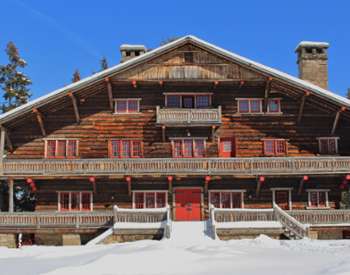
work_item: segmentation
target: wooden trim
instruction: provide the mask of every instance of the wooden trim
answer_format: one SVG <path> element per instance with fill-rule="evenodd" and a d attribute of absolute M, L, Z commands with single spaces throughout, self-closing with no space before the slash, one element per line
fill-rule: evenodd
<path fill-rule="evenodd" d="M 73 212 L 77 211 L 81 212 L 88 211 L 90 212 L 93 211 L 93 192 L 88 190 L 59 190 L 61 191 L 57 191 L 58 201 L 57 208 L 59 213 L 60 212 Z M 78 193 L 79 195 L 79 210 L 72 210 L 72 193 Z M 90 194 L 90 208 L 89 210 L 85 209 L 84 210 L 82 204 L 83 206 L 82 195 L 83 193 Z M 61 194 L 65 194 L 69 194 L 68 210 L 62 210 Z"/>
<path fill-rule="evenodd" d="M 165 193 L 165 208 L 168 204 L 168 190 L 156 190 L 152 189 L 154 190 L 135 190 L 131 191 L 132 193 L 132 208 L 135 208 L 135 194 L 138 193 L 143 193 L 143 209 L 154 209 L 152 208 L 146 208 L 146 193 L 154 193 L 155 203 L 155 208 L 159 208 L 157 204 L 157 199 L 156 194 L 159 193 Z"/>
<path fill-rule="evenodd" d="M 143 158 L 144 156 L 144 144 L 142 140 L 140 139 L 128 139 L 130 138 L 125 139 L 121 138 L 123 139 L 112 139 L 108 140 L 108 152 L 109 158 L 127 159 L 132 158 Z M 123 141 L 128 141 L 129 143 L 130 153 L 130 157 L 124 157 L 123 154 L 123 147 L 122 145 Z M 140 142 L 141 144 L 141 156 L 135 156 L 134 153 L 133 146 L 134 142 Z M 118 143 L 119 151 L 119 157 L 115 156 L 113 156 L 113 151 L 112 142 L 115 141 Z"/>
<path fill-rule="evenodd" d="M 266 84 L 264 94 L 264 110 L 262 111 L 268 112 L 268 107 L 269 101 L 268 103 L 269 97 L 269 96 L 271 89 L 271 84 L 272 78 L 268 78 L 266 82 Z"/>
<path fill-rule="evenodd" d="M 301 122 L 304 110 L 305 103 L 306 99 L 306 97 L 310 95 L 310 93 L 308 92 L 306 93 L 302 96 L 299 108 L 297 120 L 297 124 L 300 124 Z"/>
<path fill-rule="evenodd" d="M 331 135 L 334 135 L 336 131 L 340 117 L 341 113 L 345 111 L 346 109 L 344 111 L 344 107 L 341 107 L 339 111 L 337 112 L 335 117 L 334 120 L 333 125 L 331 131 Z"/>
<path fill-rule="evenodd" d="M 109 106 L 112 112 L 114 111 L 113 100 L 113 92 L 112 83 L 111 83 L 109 78 L 105 78 L 105 79 L 107 86 L 107 92 L 108 96 Z"/>
<path fill-rule="evenodd" d="M 338 152 L 338 140 L 341 138 L 339 137 L 317 137 L 319 149 L 319 153 L 323 155 L 330 155 L 329 150 L 329 144 L 330 140 L 334 140 L 335 142 L 335 154 L 338 154 L 339 150 Z M 322 153 L 321 150 L 321 141 L 323 140 L 327 140 L 328 153 Z"/>
<path fill-rule="evenodd" d="M 2 164 L 4 156 L 5 150 L 5 136 L 6 136 L 5 132 L 5 128 L 3 127 L 1 127 L 0 130 L 1 131 L 0 136 L 0 160 Z"/>
<path fill-rule="evenodd" d="M 276 202 L 276 191 L 288 191 L 288 210 L 292 210 L 292 192 L 293 188 L 291 187 L 278 187 L 274 188 L 270 188 L 270 189 L 272 192 L 272 201 L 274 205 Z"/>
<path fill-rule="evenodd" d="M 114 100 L 115 104 L 114 110 L 114 114 L 117 115 L 125 115 L 138 114 L 142 113 L 140 111 L 140 101 L 143 99 L 139 98 L 117 98 L 115 99 Z M 128 107 L 128 101 L 134 100 L 138 102 L 137 107 L 137 111 L 135 112 L 129 112 Z M 126 112 L 117 112 L 117 102 L 120 101 L 126 101 Z"/>
<path fill-rule="evenodd" d="M 305 190 L 308 194 L 308 209 L 320 209 L 329 208 L 329 195 L 330 189 L 307 189 Z M 318 206 L 315 206 L 317 207 L 311 205 L 311 197 L 310 193 L 313 192 L 317 192 L 317 202 Z M 324 192 L 325 194 L 325 206 L 319 206 L 319 194 L 320 192 Z"/>
<path fill-rule="evenodd" d="M 79 158 L 79 141 L 78 139 L 70 138 L 67 139 L 63 138 L 57 138 L 59 139 L 51 138 L 46 138 L 48 139 L 44 139 L 44 146 L 45 146 L 44 150 L 44 154 L 45 158 L 52 159 L 74 159 Z M 69 140 L 70 141 L 75 141 L 76 143 L 76 155 L 74 156 L 68 156 L 69 145 L 68 147 Z M 66 142 L 65 149 L 65 156 L 58 156 L 58 142 L 60 141 L 64 141 Z M 55 156 L 48 156 L 48 141 L 55 141 Z"/>
<path fill-rule="evenodd" d="M 46 136 L 46 130 L 45 130 L 43 118 L 41 112 L 40 113 L 38 109 L 37 109 L 35 108 L 32 110 L 33 112 L 36 116 L 41 132 L 43 136 Z"/>
<path fill-rule="evenodd" d="M 8 180 L 8 196 L 9 196 L 8 200 L 9 204 L 8 211 L 12 213 L 13 211 L 14 213 L 14 179 L 10 178 Z"/>
<path fill-rule="evenodd" d="M 232 193 L 236 193 L 241 194 L 241 199 L 240 197 L 241 203 L 241 207 L 239 208 L 244 208 L 244 193 L 247 191 L 244 189 L 209 189 L 208 192 L 208 205 L 210 205 L 212 193 L 217 193 L 221 194 L 219 196 L 220 203 L 219 201 L 220 207 L 221 209 L 222 207 L 222 193 L 230 193 L 230 208 L 234 208 L 231 206 L 233 206 Z"/>

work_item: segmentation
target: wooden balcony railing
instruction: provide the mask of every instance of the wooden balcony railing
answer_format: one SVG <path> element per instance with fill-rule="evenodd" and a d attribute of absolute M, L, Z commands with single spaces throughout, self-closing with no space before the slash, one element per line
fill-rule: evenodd
<path fill-rule="evenodd" d="M 205 109 L 194 109 L 164 108 L 160 108 L 158 105 L 156 110 L 157 114 L 157 123 L 167 125 L 204 125 L 221 124 L 221 105 L 217 108 Z"/>
<path fill-rule="evenodd" d="M 338 224 L 350 224 L 350 209 L 326 209 L 322 210 L 321 208 L 316 210 L 297 210 L 287 211 L 289 215 L 290 215 L 300 222 L 304 224 L 316 225 L 321 224 L 327 224 L 331 225 Z"/>
<path fill-rule="evenodd" d="M 215 212 L 214 217 L 215 221 L 220 223 L 227 222 L 242 222 L 263 221 L 276 221 L 276 220 L 273 209 L 223 209 L 215 208 Z"/>
<path fill-rule="evenodd" d="M 263 158 L 195 158 L 191 159 L 171 158 L 151 158 L 129 159 L 24 159 L 5 159 L 0 166 L 0 171 L 2 176 L 48 176 L 71 175 L 75 176 L 88 175 L 170 175 L 178 174 L 189 175 L 299 175 L 306 174 L 310 175 L 315 174 L 342 174 L 350 172 L 350 157 L 292 157 L 270 158 L 261 157 Z"/>

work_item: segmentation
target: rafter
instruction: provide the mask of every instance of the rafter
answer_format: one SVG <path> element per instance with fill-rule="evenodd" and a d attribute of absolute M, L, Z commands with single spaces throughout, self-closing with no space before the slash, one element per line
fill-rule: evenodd
<path fill-rule="evenodd" d="M 71 91 L 69 94 L 68 92 L 68 96 L 71 98 L 74 110 L 76 121 L 78 123 L 80 123 L 80 116 L 78 107 L 76 98 Z"/>
<path fill-rule="evenodd" d="M 303 117 L 305 103 L 306 97 L 310 95 L 310 92 L 307 92 L 302 96 L 299 108 L 297 120 L 297 124 L 300 124 L 301 123 L 302 115 Z"/>
<path fill-rule="evenodd" d="M 114 111 L 113 104 L 113 97 L 112 86 L 111 82 L 109 78 L 105 78 L 105 81 L 107 85 L 107 89 L 109 104 L 109 106 L 112 112 Z"/>
<path fill-rule="evenodd" d="M 44 122 L 42 116 L 42 115 L 39 111 L 38 109 L 34 108 L 33 107 L 33 112 L 36 116 L 41 132 L 43 136 L 46 136 L 46 131 L 44 126 Z"/>
<path fill-rule="evenodd" d="M 336 114 L 336 116 L 335 116 L 331 132 L 331 135 L 334 135 L 336 131 L 340 117 L 341 113 L 345 111 L 346 109 L 346 107 L 341 107 Z"/>

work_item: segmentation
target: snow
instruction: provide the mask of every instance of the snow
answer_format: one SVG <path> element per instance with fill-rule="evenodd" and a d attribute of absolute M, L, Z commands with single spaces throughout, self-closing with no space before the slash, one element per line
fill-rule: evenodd
<path fill-rule="evenodd" d="M 250 221 L 246 222 L 245 221 L 241 222 L 228 222 L 216 223 L 216 228 L 282 228 L 282 226 L 280 222 L 276 221 Z"/>
<path fill-rule="evenodd" d="M 346 240 L 330 241 L 314 241 L 305 239 L 298 241 L 280 241 L 271 239 L 265 236 L 261 236 L 253 240 L 242 240 L 222 241 L 199 237 L 195 240 L 191 240 L 192 233 L 187 238 L 183 236 L 161 241 L 143 241 L 119 244 L 75 247 L 24 247 L 20 249 L 14 249 L 0 248 L 0 263 L 2 275 L 74 275 L 78 274 L 91 275 L 110 275 L 114 274 L 131 275 L 141 274 L 164 275 L 180 274 L 197 275 L 221 274 L 225 275 L 238 274 L 281 275 L 298 274 L 317 275 L 326 274 L 343 275 L 350 274 L 350 241 Z M 183 223 L 174 223 L 175 231 L 190 230 L 193 234 L 192 228 Z M 201 227 L 200 223 L 195 225 L 196 230 Z"/>
<path fill-rule="evenodd" d="M 158 229 L 164 227 L 164 222 L 144 223 L 126 222 L 122 222 L 118 223 L 115 223 L 114 226 L 115 229 Z"/>
<path fill-rule="evenodd" d="M 296 52 L 300 47 L 311 47 L 328 48 L 330 46 L 328 42 L 324 42 L 308 41 L 301 41 L 296 48 Z"/>

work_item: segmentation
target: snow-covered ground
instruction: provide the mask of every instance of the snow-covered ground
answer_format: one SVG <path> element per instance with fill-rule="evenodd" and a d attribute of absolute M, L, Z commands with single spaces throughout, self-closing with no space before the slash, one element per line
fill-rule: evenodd
<path fill-rule="evenodd" d="M 161 275 L 176 274 L 199 274 L 203 275 L 210 274 L 247 274 L 272 275 L 301 274 L 314 275 L 334 274 L 341 275 L 350 274 L 350 240 L 328 241 L 313 241 L 309 240 L 291 241 L 283 241 L 273 240 L 265 236 L 261 236 L 254 240 L 247 240 L 225 241 L 213 240 L 207 237 L 194 237 L 184 224 L 179 223 L 173 228 L 179 235 L 169 240 L 155 241 L 143 241 L 119 244 L 75 247 L 24 247 L 20 249 L 14 249 L 0 248 L 0 275 L 34 275 L 44 274 L 55 275 L 59 274 L 70 275 L 103 275 L 120 274 L 124 275 L 133 274 L 157 274 Z M 196 228 L 196 234 L 205 229 L 201 223 L 196 223 L 192 229 Z"/>

